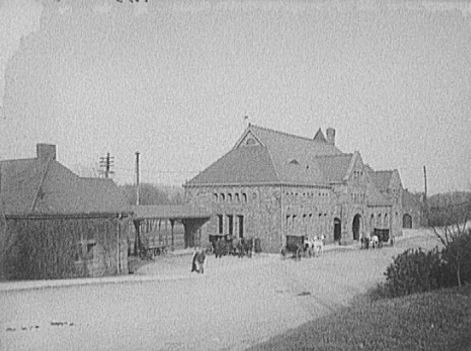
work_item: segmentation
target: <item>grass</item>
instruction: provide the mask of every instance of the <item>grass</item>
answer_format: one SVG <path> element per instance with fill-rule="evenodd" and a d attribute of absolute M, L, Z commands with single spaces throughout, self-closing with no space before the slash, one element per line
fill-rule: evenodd
<path fill-rule="evenodd" d="M 350 307 L 344 308 L 328 316 L 307 323 L 284 334 L 279 335 L 261 344 L 254 346 L 249 350 L 404 350 L 471 350 L 471 285 L 461 288 L 444 289 L 436 291 L 397 298 L 372 301 L 368 299 L 362 299 Z"/>

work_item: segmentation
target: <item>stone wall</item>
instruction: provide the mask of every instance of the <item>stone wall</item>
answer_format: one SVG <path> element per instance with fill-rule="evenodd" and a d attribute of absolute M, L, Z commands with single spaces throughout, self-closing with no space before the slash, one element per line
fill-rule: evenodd
<path fill-rule="evenodd" d="M 283 186 L 281 191 L 282 193 L 282 226 L 283 240 L 289 235 L 305 236 L 310 237 L 325 235 L 327 242 L 333 241 L 333 227 L 334 197 L 331 188 L 325 187 L 289 186 Z M 284 241 L 279 244 L 285 244 Z"/>

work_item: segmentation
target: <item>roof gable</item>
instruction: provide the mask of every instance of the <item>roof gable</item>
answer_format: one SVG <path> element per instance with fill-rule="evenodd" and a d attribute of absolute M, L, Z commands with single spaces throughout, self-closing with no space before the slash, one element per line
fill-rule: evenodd
<path fill-rule="evenodd" d="M 313 138 L 314 141 L 319 142 L 327 143 L 327 140 L 322 131 L 320 127 Z"/>

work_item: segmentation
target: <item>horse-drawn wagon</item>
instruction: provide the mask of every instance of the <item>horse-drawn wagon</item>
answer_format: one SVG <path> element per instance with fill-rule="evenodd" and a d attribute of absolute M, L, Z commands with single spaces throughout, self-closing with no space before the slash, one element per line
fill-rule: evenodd
<path fill-rule="evenodd" d="M 390 234 L 389 229 L 384 229 L 374 228 L 373 232 L 370 237 L 365 237 L 361 238 L 361 248 L 363 248 L 368 249 L 369 247 L 374 248 L 381 248 L 385 243 L 389 243 L 391 246 L 394 244 L 393 237 L 390 237 Z"/>
<path fill-rule="evenodd" d="M 280 252 L 283 258 L 286 258 L 289 254 L 293 258 L 297 260 L 301 259 L 301 258 L 304 254 L 304 248 L 305 236 L 293 236 L 287 235 L 286 238 L 286 245 L 281 248 Z"/>
<path fill-rule="evenodd" d="M 235 255 L 239 257 L 247 256 L 251 258 L 253 250 L 257 253 L 261 252 L 260 239 L 251 237 L 249 238 L 234 238 L 230 235 L 210 235 L 209 237 L 210 245 L 209 249 L 209 253 L 215 253 L 216 258 L 221 257 L 227 255 Z"/>

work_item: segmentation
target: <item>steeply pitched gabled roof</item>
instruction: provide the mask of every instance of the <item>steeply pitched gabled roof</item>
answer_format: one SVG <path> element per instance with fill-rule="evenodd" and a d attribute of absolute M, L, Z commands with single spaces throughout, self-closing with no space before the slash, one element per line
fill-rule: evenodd
<path fill-rule="evenodd" d="M 391 170 L 384 170 L 380 171 L 373 171 L 371 174 L 372 179 L 377 188 L 381 191 L 385 191 L 389 189 L 389 187 L 393 173 L 393 171 Z"/>
<path fill-rule="evenodd" d="M 382 193 L 382 190 L 387 190 L 391 177 L 393 171 L 374 171 L 369 165 L 365 165 L 365 169 L 370 180 L 367 184 L 367 206 L 392 206 L 392 201 Z M 391 174 L 388 173 L 391 172 Z"/>
<path fill-rule="evenodd" d="M 5 214 L 23 215 L 28 214 L 76 214 L 99 213 L 120 213 L 130 211 L 125 198 L 118 187 L 111 179 L 83 178 L 78 176 L 55 160 L 46 161 L 37 158 L 33 159 L 0 161 L 1 183 L 1 192 L 0 197 L 3 203 Z"/>
<path fill-rule="evenodd" d="M 333 183 L 337 183 L 343 181 L 348 171 L 353 158 L 353 154 L 340 154 L 336 155 L 318 156 L 314 159 L 319 166 L 319 168 L 328 182 Z"/>
<path fill-rule="evenodd" d="M 186 184 L 218 184 L 223 183 L 228 184 L 251 183 L 262 183 L 275 182 L 279 180 L 267 148 L 262 146 L 250 146 L 237 148 L 232 150 L 219 159 L 191 180 Z"/>
<path fill-rule="evenodd" d="M 329 183 L 321 171 L 315 157 L 322 155 L 336 155 L 342 153 L 336 147 L 323 141 L 319 141 L 253 125 L 250 125 L 236 144 L 233 149 L 187 183 L 186 186 L 208 184 L 223 184 L 286 183 L 312 185 L 325 185 Z M 247 145 L 244 141 L 249 137 L 257 141 L 255 145 Z"/>

